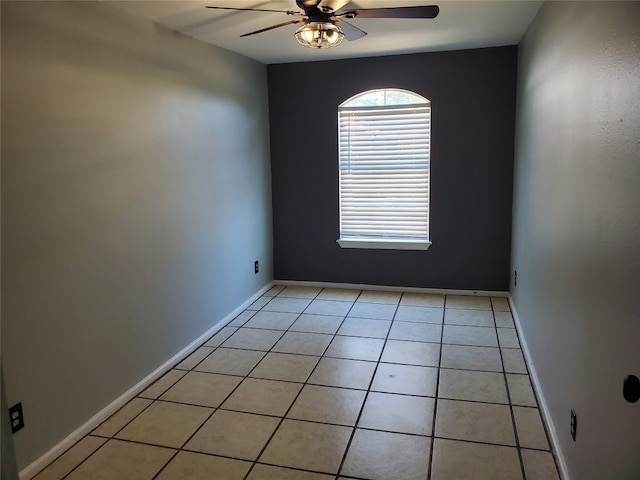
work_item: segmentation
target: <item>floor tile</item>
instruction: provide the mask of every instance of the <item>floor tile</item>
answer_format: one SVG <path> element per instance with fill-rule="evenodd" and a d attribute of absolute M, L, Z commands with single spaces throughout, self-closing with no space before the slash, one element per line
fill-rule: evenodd
<path fill-rule="evenodd" d="M 394 322 L 389 333 L 388 339 L 417 341 L 422 342 L 433 342 L 440 343 L 442 332 L 442 325 L 422 323 L 398 322 Z"/>
<path fill-rule="evenodd" d="M 383 320 L 392 320 L 397 308 L 396 304 L 370 303 L 366 303 L 356 302 L 348 313 L 348 317 L 353 317 Z"/>
<path fill-rule="evenodd" d="M 301 298 L 294 298 L 278 296 L 272 299 L 269 303 L 262 307 L 262 311 L 282 312 L 297 313 L 302 313 L 307 307 L 311 303 L 311 299 Z"/>
<path fill-rule="evenodd" d="M 238 329 L 234 327 L 229 327 L 224 327 L 209 339 L 204 345 L 208 347 L 218 347 Z"/>
<path fill-rule="evenodd" d="M 178 364 L 176 365 L 175 369 L 180 370 L 191 370 L 196 366 L 205 358 L 215 350 L 215 347 L 206 347 L 204 346 L 197 349 L 191 354 Z"/>
<path fill-rule="evenodd" d="M 353 305 L 353 302 L 320 299 L 316 299 L 303 311 L 308 314 L 328 315 L 344 317 L 349 312 Z"/>
<path fill-rule="evenodd" d="M 161 395 L 179 380 L 187 373 L 186 371 L 176 370 L 175 369 L 168 372 L 155 382 L 142 392 L 140 393 L 140 397 L 156 399 Z M 206 348 L 205 346 L 200 348 Z"/>
<path fill-rule="evenodd" d="M 214 411 L 210 408 L 157 401 L 144 411 L 115 436 L 119 439 L 176 448 L 180 448 Z"/>
<path fill-rule="evenodd" d="M 502 348 L 520 348 L 520 344 L 518 340 L 517 334 L 515 329 L 511 328 L 497 328 L 499 343 Z"/>
<path fill-rule="evenodd" d="M 335 334 L 340 326 L 344 318 L 343 316 L 335 316 L 316 314 L 310 314 L 302 313 L 290 328 L 290 331 L 295 331 L 313 333 Z"/>
<path fill-rule="evenodd" d="M 371 389 L 373 391 L 425 396 L 435 396 L 436 392 L 437 374 L 437 369 L 429 367 L 402 365 L 380 363 L 376 372 Z"/>
<path fill-rule="evenodd" d="M 357 302 L 386 304 L 396 305 L 399 303 L 401 296 L 401 292 L 397 292 L 370 290 L 364 290 L 360 295 L 357 300 Z"/>
<path fill-rule="evenodd" d="M 528 448 L 548 450 L 549 446 L 538 408 L 518 407 L 513 406 L 513 412 L 520 446 L 524 448 Z"/>
<path fill-rule="evenodd" d="M 83 438 L 77 443 L 58 458 L 44 470 L 34 477 L 34 480 L 61 480 L 73 469 L 93 453 L 107 441 L 105 438 L 88 435 Z"/>
<path fill-rule="evenodd" d="M 515 443 L 520 447 L 527 480 L 559 479 L 512 318 L 507 298 L 330 288 L 275 286 L 232 321 L 38 475 L 34 480 L 125 478 L 151 480 L 246 479 L 311 480 L 350 479 L 511 480 L 523 478 Z M 428 472 L 431 441 L 433 445 L 432 474 Z"/>
<path fill-rule="evenodd" d="M 361 290 L 346 289 L 334 288 L 324 288 L 316 298 L 326 300 L 338 300 L 342 301 L 353 302 L 357 299 L 361 292 Z"/>
<path fill-rule="evenodd" d="M 367 389 L 375 370 L 376 364 L 373 362 L 343 359 L 329 358 L 322 358 L 315 370 L 309 379 L 308 383 L 329 386 L 350 388 L 357 389 Z"/>
<path fill-rule="evenodd" d="M 386 337 L 392 322 L 384 320 L 375 320 L 371 319 L 347 317 L 336 334 L 341 335 L 374 338 L 384 338 Z"/>
<path fill-rule="evenodd" d="M 244 325 L 253 315 L 255 315 L 256 311 L 246 310 L 245 310 L 231 321 L 231 322 L 227 324 L 227 326 L 234 327 L 240 327 Z"/>
<path fill-rule="evenodd" d="M 190 452 L 180 451 L 169 463 L 155 480 L 242 480 L 252 465 L 250 462 Z"/>
<path fill-rule="evenodd" d="M 509 389 L 510 399 L 513 405 L 537 407 L 537 404 L 530 380 L 528 375 L 507 374 L 507 384 Z"/>
<path fill-rule="evenodd" d="M 151 480 L 170 459 L 176 451 L 171 449 L 116 440 L 109 440 L 66 478 L 70 480 L 111 480 L 116 479 L 139 480 Z"/>
<path fill-rule="evenodd" d="M 502 365 L 499 348 L 490 347 L 480 347 L 444 344 L 442 347 L 442 355 L 441 366 L 445 368 L 502 372 Z"/>
<path fill-rule="evenodd" d="M 551 452 L 546 452 L 522 449 L 521 451 L 524 468 L 527 480 L 560 480 L 554 459 Z"/>
<path fill-rule="evenodd" d="M 243 378 L 232 376 L 199 372 L 190 372 L 159 398 L 163 400 L 210 407 L 218 407 L 231 392 L 240 382 Z"/>
<path fill-rule="evenodd" d="M 243 328 L 271 329 L 276 330 L 287 330 L 294 322 L 297 319 L 298 315 L 294 313 L 265 311 L 261 311 L 256 313 L 244 326 Z"/>
<path fill-rule="evenodd" d="M 400 305 L 397 310 L 394 319 L 396 321 L 443 324 L 444 309 L 440 308 L 416 306 Z"/>
<path fill-rule="evenodd" d="M 430 307 L 444 307 L 445 301 L 445 296 L 438 294 L 429 294 L 417 293 L 405 292 L 402 296 L 400 303 L 400 305 L 408 305 Z"/>
<path fill-rule="evenodd" d="M 99 426 L 91 433 L 99 436 L 110 437 L 114 435 L 140 413 L 152 403 L 152 400 L 140 398 L 134 398 Z"/>
<path fill-rule="evenodd" d="M 508 405 L 503 405 L 442 399 L 438 403 L 436 419 L 435 435 L 439 437 L 505 445 L 516 445 L 510 408 Z"/>
<path fill-rule="evenodd" d="M 311 373 L 319 359 L 318 357 L 276 353 L 271 352 L 267 354 L 251 373 L 249 377 L 296 382 L 305 382 Z"/>
<path fill-rule="evenodd" d="M 206 347 L 218 347 L 228 338 L 236 332 L 237 328 L 235 327 L 223 327 L 203 345 Z"/>
<path fill-rule="evenodd" d="M 222 410 L 217 410 L 183 448 L 199 452 L 232 457 L 247 460 L 255 460 L 280 422 L 279 418 Z"/>
<path fill-rule="evenodd" d="M 272 296 L 272 297 L 277 295 L 281 292 L 287 287 L 283 285 L 274 285 L 270 290 L 263 294 L 263 296 Z"/>
<path fill-rule="evenodd" d="M 447 308 L 444 318 L 444 323 L 451 325 L 474 326 L 491 327 L 495 327 L 493 312 L 482 310 L 460 309 Z"/>
<path fill-rule="evenodd" d="M 516 448 L 510 447 L 464 442 L 441 439 L 435 439 L 433 454 L 431 480 L 521 480 L 522 476 L 520 462 Z"/>
<path fill-rule="evenodd" d="M 428 473 L 431 438 L 425 437 L 357 429 L 347 454 L 341 475 L 381 480 L 424 480 Z"/>
<path fill-rule="evenodd" d="M 434 398 L 374 392 L 370 392 L 368 396 L 360 419 L 358 423 L 358 427 L 402 433 L 421 435 L 431 435 L 433 422 Z"/>
<path fill-rule="evenodd" d="M 250 378 L 246 378 L 238 387 L 228 399 L 219 408 L 259 414 L 279 416 L 283 416 L 291 405 L 303 385 L 296 383 Z"/>
<path fill-rule="evenodd" d="M 440 381 L 438 395 L 441 398 L 508 404 L 508 398 L 503 373 L 444 369 L 440 369 Z"/>
<path fill-rule="evenodd" d="M 495 322 L 497 327 L 506 328 L 515 328 L 515 326 L 511 312 L 504 312 L 498 311 L 494 312 Z"/>
<path fill-rule="evenodd" d="M 336 474 L 338 470 L 352 431 L 352 427 L 347 427 L 314 423 L 295 420 L 285 419 L 276 432 L 260 459 L 263 462 L 288 467 L 298 468 L 320 472 Z"/>
<path fill-rule="evenodd" d="M 462 295 L 458 296 L 454 295 L 446 295 L 446 308 L 452 308 L 482 310 L 486 310 L 491 311 L 492 309 L 490 299 L 489 297 L 466 295 L 468 296 Z"/>
<path fill-rule="evenodd" d="M 381 359 L 382 362 L 426 366 L 432 366 L 436 367 L 439 365 L 440 353 L 440 344 L 435 343 L 413 342 L 397 340 L 387 340 Z"/>
<path fill-rule="evenodd" d="M 252 311 L 260 310 L 261 309 L 268 303 L 272 300 L 272 297 L 264 297 L 264 296 L 259 298 L 255 301 L 248 307 L 247 306 L 247 310 Z"/>
<path fill-rule="evenodd" d="M 503 348 L 501 350 L 504 366 L 505 372 L 509 373 L 526 374 L 528 373 L 523 355 L 520 349 Z"/>
<path fill-rule="evenodd" d="M 506 311 L 506 312 L 510 311 L 509 303 L 507 298 L 505 297 L 491 297 L 491 301 L 492 305 L 494 311 L 498 312 L 499 311 Z"/>
<path fill-rule="evenodd" d="M 443 338 L 443 343 L 474 346 L 481 346 L 498 347 L 496 328 L 450 325 L 444 325 Z"/>
<path fill-rule="evenodd" d="M 277 330 L 269 330 L 250 328 L 241 328 L 236 332 L 222 344 L 222 347 L 231 348 L 255 350 L 266 351 L 270 350 L 280 338 L 283 334 L 283 331 Z"/>
<path fill-rule="evenodd" d="M 335 476 L 331 475 L 321 474 L 308 472 L 281 467 L 277 467 L 268 465 L 256 464 L 247 480 L 328 480 L 333 480 Z"/>
<path fill-rule="evenodd" d="M 329 357 L 362 360 L 377 361 L 380 357 L 384 344 L 384 339 L 365 338 L 344 336 L 336 336 L 332 341 L 324 356 Z"/>
<path fill-rule="evenodd" d="M 313 385 L 306 385 L 296 400 L 288 414 L 287 418 L 350 426 L 355 425 L 366 395 L 366 391 Z"/>
<path fill-rule="evenodd" d="M 288 331 L 284 335 L 273 348 L 272 351 L 276 352 L 298 354 L 321 356 L 333 338 L 333 335 L 314 333 L 295 332 Z"/>
<path fill-rule="evenodd" d="M 196 371 L 231 375 L 246 376 L 259 362 L 266 353 L 261 351 L 235 349 L 220 347 L 211 354 L 195 368 Z"/>
<path fill-rule="evenodd" d="M 280 297 L 288 297 L 301 298 L 312 299 L 316 297 L 320 292 L 321 288 L 317 287 L 297 286 L 287 286 L 277 295 Z"/>

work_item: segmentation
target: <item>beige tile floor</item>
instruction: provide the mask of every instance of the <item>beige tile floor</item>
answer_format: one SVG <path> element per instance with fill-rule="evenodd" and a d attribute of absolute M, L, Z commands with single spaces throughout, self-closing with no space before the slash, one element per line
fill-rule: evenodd
<path fill-rule="evenodd" d="M 498 298 L 276 286 L 268 292 L 203 345 L 37 475 L 36 479 L 130 480 L 267 479 L 298 480 L 348 479 L 395 480 L 555 480 L 559 477 L 506 299 Z"/>

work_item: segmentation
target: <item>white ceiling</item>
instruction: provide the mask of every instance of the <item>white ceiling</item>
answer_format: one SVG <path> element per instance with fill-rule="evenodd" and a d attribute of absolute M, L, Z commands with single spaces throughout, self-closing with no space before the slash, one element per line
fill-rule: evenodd
<path fill-rule="evenodd" d="M 205 9 L 206 5 L 300 11 L 293 0 L 217 0 L 137 1 L 108 1 L 113 5 L 131 13 L 148 19 L 195 38 L 233 51 L 267 64 L 437 51 L 477 48 L 518 44 L 527 28 L 537 13 L 542 1 L 507 0 L 499 1 L 477 0 L 468 1 L 446 0 L 358 0 L 349 6 L 361 8 L 427 5 L 437 4 L 440 8 L 440 14 L 434 19 L 355 19 L 349 21 L 370 35 L 352 42 L 345 41 L 335 48 L 324 50 L 307 49 L 298 44 L 293 35 L 298 25 L 291 25 L 241 39 L 239 35 L 294 19 L 284 13 L 242 12 Z"/>

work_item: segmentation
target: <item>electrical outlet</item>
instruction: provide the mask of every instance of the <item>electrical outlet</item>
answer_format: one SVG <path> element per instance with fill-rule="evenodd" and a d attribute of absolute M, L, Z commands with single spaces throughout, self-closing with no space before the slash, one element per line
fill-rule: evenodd
<path fill-rule="evenodd" d="M 514 287 L 517 286 L 517 270 L 514 270 Z"/>
<path fill-rule="evenodd" d="M 21 403 L 18 403 L 9 409 L 10 420 L 11 422 L 12 433 L 15 433 L 20 430 L 24 427 L 24 421 Z"/>
<path fill-rule="evenodd" d="M 257 259 L 254 263 L 254 273 L 257 274 L 259 273 L 259 262 Z"/>
<path fill-rule="evenodd" d="M 571 417 L 570 430 L 571 436 L 574 441 L 576 440 L 577 426 L 577 416 L 576 412 L 572 408 L 571 413 Z"/>

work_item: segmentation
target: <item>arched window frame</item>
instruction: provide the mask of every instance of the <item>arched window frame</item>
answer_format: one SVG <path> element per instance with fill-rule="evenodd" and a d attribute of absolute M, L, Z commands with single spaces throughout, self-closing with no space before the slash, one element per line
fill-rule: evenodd
<path fill-rule="evenodd" d="M 431 244 L 429 240 L 431 101 L 413 92 L 401 89 L 389 88 L 365 91 L 348 99 L 338 107 L 338 146 L 340 230 L 340 236 L 337 241 L 342 248 L 401 249 L 406 250 L 427 250 Z"/>

